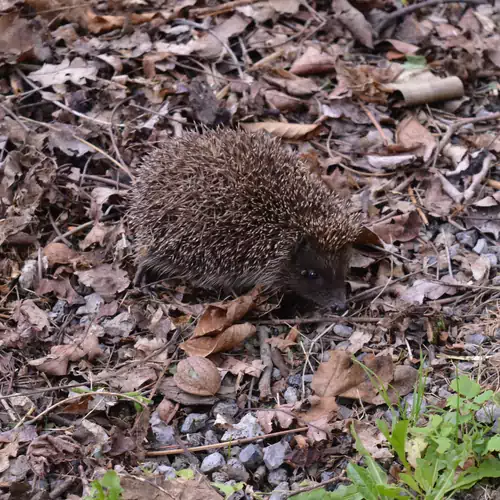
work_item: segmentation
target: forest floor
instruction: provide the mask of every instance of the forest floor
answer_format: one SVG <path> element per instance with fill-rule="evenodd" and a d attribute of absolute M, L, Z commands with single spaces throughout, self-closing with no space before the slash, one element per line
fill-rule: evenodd
<path fill-rule="evenodd" d="M 500 245 L 500 83 L 500 4 L 481 0 L 405 2 L 394 0 L 238 0 L 226 2 L 194 0 L 0 0 L 0 500 L 78 498 L 112 499 L 287 498 L 317 499 L 453 498 L 499 498 L 500 452 Z M 152 294 L 133 286 L 134 248 L 126 217 L 128 191 L 140 158 L 155 145 L 201 125 L 258 129 L 279 137 L 334 189 L 363 211 L 372 240 L 354 251 L 348 282 L 351 291 L 348 311 L 340 316 L 253 290 L 240 297 L 223 297 L 183 286 L 157 285 Z"/>

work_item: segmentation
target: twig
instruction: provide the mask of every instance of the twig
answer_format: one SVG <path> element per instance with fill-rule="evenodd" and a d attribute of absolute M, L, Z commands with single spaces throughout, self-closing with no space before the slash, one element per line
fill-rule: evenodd
<path fill-rule="evenodd" d="M 69 247 L 71 248 L 73 246 L 71 242 L 66 238 L 64 236 L 56 224 L 49 207 L 48 213 L 50 222 L 59 238 Z"/>
<path fill-rule="evenodd" d="M 489 153 L 484 159 L 481 171 L 472 177 L 472 181 L 469 187 L 464 191 L 463 195 L 465 201 L 469 201 L 475 194 L 476 191 L 482 182 L 488 174 L 491 166 L 491 162 L 492 158 Z"/>
<path fill-rule="evenodd" d="M 126 399 L 139 404 L 144 408 L 148 406 L 136 398 L 123 394 L 113 392 L 105 391 L 90 391 L 84 393 L 61 400 L 51 406 L 42 412 L 32 419 L 27 422 L 27 424 L 32 424 L 39 420 L 47 414 L 56 408 L 62 405 L 82 398 L 88 396 L 98 396 L 100 395 L 116 397 Z"/>
<path fill-rule="evenodd" d="M 110 123 L 105 121 L 90 117 L 84 114 L 74 110 L 59 101 L 49 101 L 56 106 L 74 115 L 87 120 L 94 123 L 108 127 L 110 126 Z M 31 86 L 34 90 L 41 91 L 41 88 L 32 82 L 19 68 L 15 68 L 16 74 L 24 80 L 27 84 Z M 42 99 L 46 100 L 42 95 Z M 122 124 L 119 126 L 123 126 Z"/>
<path fill-rule="evenodd" d="M 419 215 L 423 223 L 427 226 L 429 223 L 428 219 L 423 211 L 419 206 L 413 189 L 411 186 L 408 186 L 408 193 L 410 197 L 411 202 L 413 203 L 416 208 L 417 212 Z"/>
<path fill-rule="evenodd" d="M 292 429 L 246 438 L 239 439 L 212 444 L 188 448 L 180 448 L 163 450 L 159 450 L 146 452 L 147 457 L 163 456 L 179 454 L 185 453 L 185 451 L 191 452 L 203 451 L 223 448 L 231 446 L 238 446 L 249 443 L 266 439 L 272 439 L 272 438 L 290 434 L 296 434 L 308 431 L 308 426 L 295 429 Z"/>
<path fill-rule="evenodd" d="M 178 24 L 182 24 L 186 25 L 205 31 L 216 39 L 223 47 L 228 53 L 236 66 L 240 79 L 244 81 L 244 76 L 243 72 L 241 68 L 241 64 L 233 51 L 225 40 L 220 37 L 211 29 L 206 27 L 201 24 L 191 21 L 183 19 L 179 19 L 175 22 Z"/>
<path fill-rule="evenodd" d="M 15 113 L 2 103 L 0 103 L 0 107 L 23 128 L 26 132 L 30 132 L 30 130 L 20 119 Z"/>
<path fill-rule="evenodd" d="M 252 323 L 256 325 L 274 326 L 279 325 L 290 325 L 311 324 L 327 322 L 330 323 L 334 322 L 337 323 L 376 323 L 380 321 L 380 318 L 362 317 L 351 317 L 329 316 L 317 316 L 319 317 L 305 318 L 277 319 L 267 320 L 260 320 Z"/>
<path fill-rule="evenodd" d="M 317 484 L 295 490 L 289 493 L 286 498 L 290 498 L 296 495 L 307 492 L 322 488 L 331 484 L 334 484 L 341 480 L 345 474 L 345 471 L 342 471 L 341 473 L 332 478 Z"/>
<path fill-rule="evenodd" d="M 262 0 L 233 0 L 217 6 L 213 7 L 208 7 L 192 9 L 188 12 L 190 17 L 205 17 L 212 16 L 225 13 L 230 12 L 237 8 L 241 6 L 250 5 L 257 2 Z"/>
<path fill-rule="evenodd" d="M 53 243 L 63 240 L 68 237 L 82 230 L 92 226 L 96 223 L 92 220 L 82 224 L 70 230 L 65 233 L 58 236 L 52 240 L 52 244 Z M 103 222 L 107 220 L 109 220 L 115 217 L 115 215 L 113 214 L 110 214 L 102 216 L 98 222 Z"/>
<path fill-rule="evenodd" d="M 260 353 L 261 359 L 265 367 L 262 374 L 259 382 L 260 398 L 264 400 L 268 399 L 271 395 L 271 378 L 273 366 L 271 355 L 271 347 L 268 342 L 269 336 L 269 329 L 266 327 L 258 328 L 258 334 L 260 346 Z"/>
<path fill-rule="evenodd" d="M 423 8 L 449 3 L 464 3 L 476 5 L 482 5 L 480 4 L 491 3 L 487 0 L 428 0 L 423 2 L 417 3 L 398 10 L 390 14 L 373 29 L 378 36 L 386 28 L 401 18 Z"/>
<path fill-rule="evenodd" d="M 500 120 L 500 112 L 492 113 L 493 114 L 483 116 L 461 119 L 456 121 L 450 125 L 448 127 L 447 131 L 441 140 L 438 147 L 436 149 L 432 162 L 428 162 L 427 167 L 432 163 L 432 167 L 436 167 L 437 159 L 444 148 L 448 143 L 455 132 L 459 130 L 462 126 L 483 121 Z"/>
<path fill-rule="evenodd" d="M 389 147 L 389 141 L 385 134 L 384 133 L 379 123 L 376 119 L 372 112 L 360 101 L 358 103 L 359 105 L 368 117 L 372 123 L 375 127 L 381 137 L 385 147 Z"/>
<path fill-rule="evenodd" d="M 135 178 L 126 166 L 121 164 L 106 152 L 100 148 L 71 132 L 70 133 L 71 137 L 79 141 L 98 152 L 104 156 L 115 165 L 120 169 L 124 170 L 131 179 L 133 181 L 135 181 Z M 60 132 L 60 130 L 57 126 L 25 117 L 21 117 L 21 119 L 38 125 L 43 126 L 53 131 Z"/>

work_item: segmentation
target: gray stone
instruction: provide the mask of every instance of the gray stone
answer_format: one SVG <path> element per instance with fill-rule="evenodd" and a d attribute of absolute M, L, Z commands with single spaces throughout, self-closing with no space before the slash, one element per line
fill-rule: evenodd
<path fill-rule="evenodd" d="M 326 471 L 322 472 L 320 478 L 322 483 L 323 482 L 327 481 L 335 477 L 336 473 L 332 471 Z"/>
<path fill-rule="evenodd" d="M 492 267 L 496 267 L 498 264 L 498 258 L 496 254 L 490 253 L 485 253 L 484 256 L 485 257 L 489 260 Z"/>
<path fill-rule="evenodd" d="M 479 333 L 474 333 L 476 334 L 469 334 L 465 336 L 465 340 L 466 342 L 471 344 L 480 345 L 484 343 L 487 339 L 487 337 L 486 336 Z"/>
<path fill-rule="evenodd" d="M 307 384 L 312 382 L 313 378 L 313 374 L 308 374 L 303 377 L 304 383 L 306 383 Z"/>
<path fill-rule="evenodd" d="M 204 473 L 209 473 L 219 471 L 226 463 L 224 458 L 222 454 L 218 452 L 214 452 L 203 459 L 200 470 Z"/>
<path fill-rule="evenodd" d="M 274 490 L 269 498 L 269 500 L 285 500 L 289 497 L 288 496 L 289 487 L 287 482 L 283 482 L 278 484 Z"/>
<path fill-rule="evenodd" d="M 476 244 L 478 239 L 478 235 L 476 230 L 474 229 L 470 229 L 472 230 L 462 231 L 455 234 L 456 238 L 459 243 L 469 248 L 473 248 Z"/>
<path fill-rule="evenodd" d="M 471 362 L 459 362 L 457 365 L 459 371 L 462 372 L 469 372 L 476 368 L 476 364 Z M 470 346 L 472 346 L 472 344 L 467 344 Z M 473 346 L 476 347 L 478 346 Z"/>
<path fill-rule="evenodd" d="M 481 254 L 485 253 L 487 250 L 488 245 L 487 244 L 487 240 L 482 238 L 483 239 L 479 239 L 473 249 L 474 252 L 480 255 Z"/>
<path fill-rule="evenodd" d="M 181 428 L 181 433 L 193 433 L 198 431 L 202 429 L 205 425 L 208 420 L 208 415 L 205 414 L 191 413 L 185 419 Z"/>
<path fill-rule="evenodd" d="M 464 346 L 464 351 L 470 354 L 474 355 L 478 354 L 479 350 L 479 346 L 474 344 L 469 343 L 465 343 Z"/>
<path fill-rule="evenodd" d="M 202 446 L 204 443 L 205 439 L 203 434 L 201 433 L 193 433 L 187 435 L 186 438 L 187 443 L 191 446 L 195 447 L 196 446 Z"/>
<path fill-rule="evenodd" d="M 178 476 L 176 476 L 176 471 L 173 467 L 161 464 L 157 467 L 156 473 L 157 472 L 163 475 L 166 480 L 174 479 Z"/>
<path fill-rule="evenodd" d="M 177 471 L 189 468 L 191 468 L 191 464 L 187 457 L 183 455 L 180 455 L 176 456 L 172 464 L 172 467 Z"/>
<path fill-rule="evenodd" d="M 278 468 L 284 463 L 286 454 L 290 452 L 290 447 L 288 443 L 284 441 L 281 441 L 277 443 L 264 448 L 264 462 L 266 466 L 270 471 L 274 470 Z"/>
<path fill-rule="evenodd" d="M 206 432 L 204 437 L 205 445 L 215 444 L 219 442 L 219 440 L 216 433 L 212 430 L 211 429 Z"/>
<path fill-rule="evenodd" d="M 282 377 L 280 370 L 277 368 L 273 368 L 271 378 L 272 376 L 272 380 L 275 381 L 280 380 Z"/>
<path fill-rule="evenodd" d="M 292 404 L 296 403 L 298 400 L 298 393 L 296 388 L 292 387 L 289 386 L 286 390 L 284 394 L 284 397 L 287 403 Z"/>
<path fill-rule="evenodd" d="M 295 375 L 290 375 L 287 380 L 288 385 L 292 386 L 293 387 L 300 387 L 302 383 L 302 375 L 300 374 L 293 374 Z"/>
<path fill-rule="evenodd" d="M 244 482 L 246 483 L 249 479 L 250 475 L 246 470 L 244 466 L 239 460 L 235 458 L 229 459 L 225 468 L 225 471 L 230 479 L 239 482 Z"/>
<path fill-rule="evenodd" d="M 353 328 L 347 325 L 343 324 L 336 324 L 333 329 L 333 331 L 335 334 L 344 338 L 348 338 L 352 335 L 353 331 Z"/>
<path fill-rule="evenodd" d="M 493 424 L 492 431 L 498 433 L 500 425 L 500 407 L 493 403 L 488 403 L 482 408 L 476 412 L 476 418 L 479 422 L 484 423 L 489 425 Z"/>
<path fill-rule="evenodd" d="M 267 478 L 269 483 L 273 486 L 277 486 L 283 482 L 287 482 L 288 476 L 286 469 L 282 468 L 278 468 L 270 471 Z M 287 484 L 287 490 L 288 488 L 288 482 Z"/>
<path fill-rule="evenodd" d="M 228 476 L 225 472 L 220 471 L 218 472 L 214 472 L 212 475 L 212 481 L 214 482 L 225 483 L 229 481 L 229 477 Z"/>
<path fill-rule="evenodd" d="M 410 417 L 411 414 L 413 410 L 414 402 L 414 393 L 410 393 L 404 397 L 404 404 L 402 405 L 406 410 L 406 417 Z M 427 406 L 425 399 L 421 399 L 423 400 L 420 403 L 420 411 L 419 416 L 422 415 L 425 410 Z"/>
<path fill-rule="evenodd" d="M 258 467 L 262 463 L 263 459 L 263 454 L 260 447 L 255 444 L 249 444 L 242 449 L 239 455 L 239 459 L 244 466 L 252 470 Z"/>
<path fill-rule="evenodd" d="M 231 402 L 221 401 L 214 406 L 212 411 L 214 416 L 219 414 L 231 418 L 235 417 L 239 410 L 238 406 L 235 402 Z"/>

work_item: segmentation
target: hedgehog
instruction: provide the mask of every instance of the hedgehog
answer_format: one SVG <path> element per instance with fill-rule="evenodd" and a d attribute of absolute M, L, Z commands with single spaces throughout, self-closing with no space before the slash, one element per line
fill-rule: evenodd
<path fill-rule="evenodd" d="M 217 129 L 203 133 L 189 132 L 182 137 L 166 141 L 147 154 L 138 167 L 135 185 L 131 189 L 128 221 L 136 242 L 138 268 L 135 278 L 136 285 L 155 279 L 181 280 L 197 288 L 230 291 L 244 291 L 260 284 L 265 290 L 291 292 L 320 305 L 343 310 L 347 301 L 345 280 L 352 246 L 362 232 L 361 213 L 353 211 L 350 201 L 341 197 L 330 189 L 319 176 L 311 173 L 299 155 L 283 147 L 279 140 L 262 132 L 252 133 L 237 129 Z"/>

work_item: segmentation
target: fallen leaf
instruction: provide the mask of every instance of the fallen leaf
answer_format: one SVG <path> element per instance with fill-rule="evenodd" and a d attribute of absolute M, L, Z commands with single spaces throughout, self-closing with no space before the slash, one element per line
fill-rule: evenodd
<path fill-rule="evenodd" d="M 43 250 L 43 255 L 47 258 L 49 266 L 53 266 L 55 264 L 69 264 L 78 262 L 80 258 L 80 254 L 74 250 L 73 250 L 68 247 L 63 243 L 56 242 L 54 243 L 49 243 Z"/>
<path fill-rule="evenodd" d="M 299 139 L 308 140 L 319 132 L 320 124 L 296 124 L 268 121 L 267 122 L 247 123 L 242 123 L 241 126 L 244 130 L 251 132 L 264 131 L 284 139 L 297 140 Z"/>
<path fill-rule="evenodd" d="M 302 56 L 299 57 L 292 65 L 290 69 L 290 73 L 300 76 L 315 74 L 322 74 L 334 71 L 336 66 L 336 58 L 319 50 L 314 47 L 308 47 Z"/>
<path fill-rule="evenodd" d="M 332 0 L 332 8 L 335 14 L 335 16 L 351 33 L 355 39 L 367 47 L 373 48 L 373 34 L 371 25 L 360 11 L 359 11 L 346 0 Z"/>
<path fill-rule="evenodd" d="M 81 283 L 94 289 L 96 292 L 105 297 L 114 297 L 115 294 L 124 291 L 130 284 L 130 280 L 126 272 L 110 264 L 103 264 L 90 270 L 78 271 L 74 274 L 78 276 Z"/>
<path fill-rule="evenodd" d="M 256 331 L 256 327 L 250 323 L 246 323 L 232 326 L 223 332 L 214 337 L 203 337 L 193 338 L 181 343 L 179 347 L 192 356 L 200 356 L 205 357 L 215 353 L 228 351 L 240 345 L 247 337 L 254 335 Z"/>
<path fill-rule="evenodd" d="M 387 459 L 392 458 L 392 454 L 387 447 L 387 440 L 379 429 L 373 423 L 356 420 L 353 422 L 356 434 L 366 449 L 374 459 Z"/>
<path fill-rule="evenodd" d="M 404 242 L 410 241 L 414 239 L 418 236 L 422 222 L 416 210 L 409 213 L 393 217 L 390 219 L 381 223 L 376 224 L 370 228 L 380 238 L 385 242 L 392 244 L 397 241 Z"/>
<path fill-rule="evenodd" d="M 221 302 L 209 305 L 204 312 L 199 320 L 192 337 L 193 338 L 216 334 L 225 330 L 244 317 L 249 311 L 255 307 L 260 291 L 257 287 L 250 294 L 238 297 L 238 298 L 229 302 Z"/>
<path fill-rule="evenodd" d="M 71 61 L 66 57 L 60 64 L 56 65 L 46 63 L 38 70 L 30 73 L 28 77 L 44 86 L 48 86 L 65 83 L 69 81 L 77 85 L 84 85 L 87 80 L 95 80 L 97 73 L 97 67 L 89 63 L 80 57 L 77 57 Z"/>
<path fill-rule="evenodd" d="M 396 132 L 397 143 L 407 150 L 417 150 L 418 155 L 425 161 L 428 161 L 432 154 L 436 146 L 436 140 L 432 134 L 423 126 L 418 121 L 414 116 L 409 116 L 399 123 Z"/>
<path fill-rule="evenodd" d="M 174 376 L 174 380 L 179 388 L 190 394 L 205 396 L 211 395 L 215 395 L 219 389 L 221 384 L 221 378 L 216 366 L 209 360 L 203 357 L 197 356 L 193 356 L 180 361 L 177 366 L 177 370 Z"/>
<path fill-rule="evenodd" d="M 230 356 L 225 358 L 222 364 L 219 365 L 219 369 L 224 373 L 228 371 L 234 375 L 241 375 L 245 374 L 258 378 L 262 373 L 265 367 L 261 360 L 257 359 L 254 360 L 250 363 L 235 358 Z"/>

